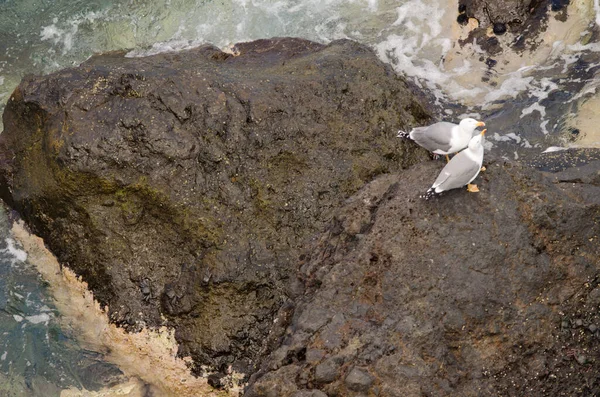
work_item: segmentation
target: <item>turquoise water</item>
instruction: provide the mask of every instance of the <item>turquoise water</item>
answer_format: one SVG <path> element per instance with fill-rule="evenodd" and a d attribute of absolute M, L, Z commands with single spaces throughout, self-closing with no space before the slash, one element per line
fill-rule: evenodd
<path fill-rule="evenodd" d="M 593 0 L 572 0 L 567 22 L 558 22 L 551 16 L 552 25 L 540 39 L 538 51 L 517 53 L 507 50 L 496 58 L 495 67 L 490 67 L 475 44 L 457 48 L 456 41 L 462 33 L 455 25 L 457 2 L 444 0 L 239 0 L 235 1 L 141 0 L 0 0 L 0 110 L 22 77 L 27 74 L 44 74 L 80 63 L 95 53 L 123 49 L 130 51 L 128 56 L 140 56 L 210 43 L 225 48 L 237 42 L 277 36 L 295 36 L 327 43 L 338 38 L 350 38 L 370 46 L 380 59 L 416 83 L 433 91 L 448 120 L 456 120 L 463 113 L 483 118 L 489 124 L 487 149 L 502 148 L 506 156 L 517 158 L 531 151 L 538 152 L 550 146 L 594 145 L 594 131 L 587 131 L 577 118 L 599 117 L 584 112 L 586 101 L 596 98 L 596 87 L 600 85 L 596 72 L 600 66 L 600 46 Z M 101 360 L 99 355 L 81 348 L 74 334 L 61 326 L 46 285 L 10 237 L 6 212 L 0 208 L 0 369 L 0 396 L 52 396 L 71 386 L 92 390 L 118 380 L 119 370 Z M 501 41 L 505 44 L 512 39 L 507 34 Z"/>
<path fill-rule="evenodd" d="M 107 386 L 119 380 L 120 371 L 115 367 L 102 361 L 99 354 L 79 348 L 76 336 L 60 326 L 58 313 L 48 292 L 46 284 L 33 265 L 27 261 L 27 254 L 18 247 L 18 243 L 10 236 L 6 210 L 0 206 L 0 397 L 29 396 L 51 397 L 60 395 L 60 390 L 72 387 L 94 390 Z"/>

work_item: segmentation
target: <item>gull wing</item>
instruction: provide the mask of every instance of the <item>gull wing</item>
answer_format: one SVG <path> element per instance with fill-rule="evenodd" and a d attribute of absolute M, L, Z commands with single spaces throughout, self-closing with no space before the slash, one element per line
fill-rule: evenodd
<path fill-rule="evenodd" d="M 463 150 L 451 159 L 451 160 L 442 170 L 432 186 L 438 192 L 444 191 L 464 186 L 471 182 L 480 172 L 480 164 L 471 158 Z"/>
<path fill-rule="evenodd" d="M 441 150 L 445 152 L 449 151 L 451 147 L 452 129 L 457 125 L 449 122 L 439 122 L 428 126 L 415 128 L 411 131 L 410 136 L 416 143 L 430 151 Z"/>

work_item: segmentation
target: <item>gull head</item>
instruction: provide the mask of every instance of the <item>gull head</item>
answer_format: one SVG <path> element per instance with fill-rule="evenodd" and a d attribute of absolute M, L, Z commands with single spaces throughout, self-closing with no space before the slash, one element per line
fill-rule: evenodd
<path fill-rule="evenodd" d="M 467 131 L 471 133 L 478 127 L 482 127 L 485 126 L 485 123 L 472 118 L 466 118 L 462 120 L 461 120 L 459 124 L 460 128 L 464 131 Z"/>
<path fill-rule="evenodd" d="M 471 138 L 468 145 L 469 149 L 474 150 L 481 146 L 484 138 L 484 135 L 487 130 L 488 129 L 484 129 L 481 133 L 476 135 Z"/>

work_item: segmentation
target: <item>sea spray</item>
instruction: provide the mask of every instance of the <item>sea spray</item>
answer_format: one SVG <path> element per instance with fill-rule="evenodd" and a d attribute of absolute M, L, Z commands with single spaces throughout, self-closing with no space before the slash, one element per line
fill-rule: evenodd
<path fill-rule="evenodd" d="M 232 373 L 232 384 L 228 391 L 215 391 L 207 382 L 207 378 L 195 378 L 188 369 L 189 358 L 180 359 L 176 356 L 177 348 L 173 330 L 163 327 L 153 330 L 146 329 L 138 333 L 128 333 L 109 322 L 106 309 L 101 308 L 84 282 L 69 269 L 60 266 L 57 260 L 46 248 L 42 239 L 26 231 L 24 225 L 21 221 L 13 223 L 12 232 L 16 240 L 20 242 L 28 256 L 28 261 L 36 266 L 42 277 L 47 281 L 56 306 L 61 314 L 64 325 L 71 329 L 84 348 L 104 354 L 105 360 L 116 365 L 131 380 L 126 384 L 122 384 L 111 389 L 93 393 L 88 391 L 64 390 L 60 397 L 120 395 L 127 396 L 147 395 L 145 391 L 150 390 L 153 396 L 171 397 L 240 395 L 241 389 L 236 382 L 244 376 Z"/>

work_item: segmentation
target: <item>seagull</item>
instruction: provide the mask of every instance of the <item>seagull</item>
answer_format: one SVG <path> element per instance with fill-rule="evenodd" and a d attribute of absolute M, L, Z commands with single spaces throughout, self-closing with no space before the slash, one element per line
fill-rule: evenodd
<path fill-rule="evenodd" d="M 440 122 L 424 127 L 416 127 L 409 132 L 399 131 L 397 136 L 403 138 L 407 138 L 412 140 L 421 146 L 437 155 L 446 155 L 447 162 L 449 159 L 448 154 L 456 153 L 463 149 L 468 145 L 473 133 L 477 127 L 485 126 L 484 122 L 476 120 L 472 118 L 465 118 L 458 124 L 447 122 Z"/>
<path fill-rule="evenodd" d="M 442 170 L 430 189 L 426 193 L 423 197 L 427 200 L 436 194 L 448 190 L 462 187 L 466 185 L 469 192 L 479 192 L 477 185 L 471 185 L 471 183 L 478 175 L 481 172 L 484 153 L 483 142 L 484 135 L 487 130 L 484 129 L 481 133 L 471 138 L 469 142 L 468 147 L 459 153 L 450 160 Z"/>

